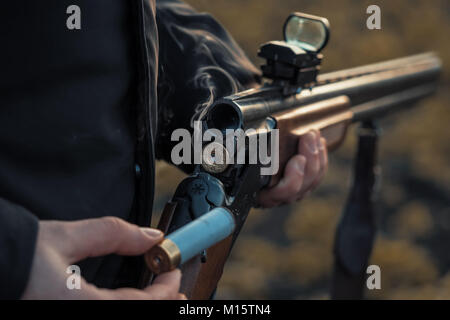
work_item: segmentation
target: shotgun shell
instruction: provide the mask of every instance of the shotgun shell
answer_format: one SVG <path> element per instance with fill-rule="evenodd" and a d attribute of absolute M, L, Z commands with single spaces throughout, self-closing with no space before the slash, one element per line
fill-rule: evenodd
<path fill-rule="evenodd" d="M 146 263 L 148 267 L 153 273 L 158 274 L 169 271 L 173 270 L 178 267 L 181 261 L 181 257 L 180 250 L 172 240 L 166 238 L 162 242 L 151 249 L 145 256 Z"/>
<path fill-rule="evenodd" d="M 226 238 L 234 232 L 235 226 L 234 216 L 226 209 L 219 207 L 214 209 L 170 234 L 159 244 L 155 246 L 146 253 L 145 258 L 148 268 L 155 274 L 171 271 L 200 253 L 204 250 L 210 247 Z"/>

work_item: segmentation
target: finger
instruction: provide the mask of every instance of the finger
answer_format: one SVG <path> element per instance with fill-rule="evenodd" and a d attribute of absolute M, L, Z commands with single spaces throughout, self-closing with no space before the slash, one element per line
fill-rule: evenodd
<path fill-rule="evenodd" d="M 143 290 L 141 290 L 130 288 L 118 288 L 120 289 L 111 290 L 99 289 L 98 299 L 111 300 L 158 300 L 157 298 L 148 293 Z"/>
<path fill-rule="evenodd" d="M 145 290 L 146 292 L 154 297 L 154 299 L 165 300 L 177 300 L 182 298 L 179 293 L 180 288 L 181 276 L 181 272 L 178 268 L 170 272 L 164 273 L 155 278 L 152 285 L 147 287 Z"/>
<path fill-rule="evenodd" d="M 169 272 L 163 273 L 156 277 L 153 282 L 153 285 L 165 285 L 176 288 L 175 289 L 177 293 L 178 291 L 181 279 L 181 271 L 180 269 L 176 269 L 174 270 Z"/>
<path fill-rule="evenodd" d="M 298 194 L 302 187 L 306 162 L 306 158 L 301 155 L 296 155 L 289 160 L 284 171 L 283 177 L 278 184 L 271 188 L 262 190 L 259 195 L 259 203 L 264 207 L 273 207 L 289 201 L 290 199 Z"/>
<path fill-rule="evenodd" d="M 185 295 L 179 293 L 179 290 L 181 278 L 181 273 L 179 269 L 160 275 L 155 279 L 154 284 L 142 290 L 131 288 L 107 289 L 99 288 L 87 283 L 83 279 L 82 288 L 84 290 L 72 290 L 75 291 L 83 292 L 83 296 L 85 300 L 87 296 L 90 299 L 115 300 L 185 300 L 187 299 Z"/>
<path fill-rule="evenodd" d="M 112 290 L 106 289 L 97 288 L 93 295 L 91 295 L 92 299 L 103 300 L 161 300 L 159 297 L 163 295 L 160 295 L 155 296 L 151 293 L 144 290 L 140 290 L 132 288 L 121 288 Z"/>
<path fill-rule="evenodd" d="M 321 145 L 319 149 L 319 153 L 321 158 L 321 164 L 322 172 L 323 176 L 327 171 L 328 169 L 328 157 L 327 142 L 325 138 L 321 137 L 320 139 Z"/>
<path fill-rule="evenodd" d="M 178 269 L 164 274 L 155 279 L 155 284 L 152 285 L 142 290 L 131 288 L 108 289 L 98 288 L 82 279 L 81 280 L 81 290 L 71 290 L 71 295 L 70 299 L 85 299 L 108 300 L 187 300 L 187 297 L 179 292 L 181 277 L 181 273 Z"/>
<path fill-rule="evenodd" d="M 75 262 L 88 257 L 102 256 L 113 253 L 121 255 L 138 255 L 143 253 L 162 240 L 163 234 L 158 230 L 147 228 L 139 228 L 138 226 L 128 223 L 121 219 L 113 217 L 106 217 L 104 218 L 83 220 L 74 222 L 63 223 L 66 230 L 67 241 L 64 241 L 63 248 L 61 254 L 67 258 L 69 263 Z"/>
<path fill-rule="evenodd" d="M 302 189 L 299 193 L 299 197 L 301 196 L 310 189 L 318 174 L 320 170 L 320 165 L 319 150 L 318 146 L 320 142 L 320 133 L 316 130 L 312 130 L 307 134 L 302 137 L 299 142 L 298 148 L 299 154 L 304 155 L 306 159 L 306 162 L 304 178 Z"/>
<path fill-rule="evenodd" d="M 319 172 L 310 189 L 315 189 L 320 183 L 328 169 L 328 152 L 326 146 L 326 141 L 322 136 L 320 139 L 319 147 L 319 152 L 320 168 Z"/>

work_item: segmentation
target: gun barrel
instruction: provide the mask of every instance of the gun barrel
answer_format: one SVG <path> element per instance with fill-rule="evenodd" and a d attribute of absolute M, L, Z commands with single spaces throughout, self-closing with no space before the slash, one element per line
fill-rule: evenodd
<path fill-rule="evenodd" d="M 396 111 L 401 107 L 407 107 L 412 103 L 420 99 L 431 95 L 435 90 L 435 85 L 425 85 L 419 86 L 390 95 L 358 105 L 352 108 L 353 116 L 352 122 L 358 122 L 381 117 L 391 112 Z"/>
<path fill-rule="evenodd" d="M 219 100 L 211 106 L 206 118 L 208 127 L 212 127 L 220 129 L 231 128 L 236 129 L 242 127 L 246 128 L 253 127 L 257 123 L 278 112 L 296 108 L 319 101 L 343 95 L 348 96 L 353 106 L 362 105 L 372 111 L 366 112 L 366 116 L 371 115 L 384 114 L 388 108 L 390 109 L 406 102 L 413 102 L 425 95 L 419 94 L 420 90 L 414 93 L 414 88 L 421 88 L 425 90 L 422 86 L 426 86 L 428 91 L 432 92 L 437 86 L 437 80 L 441 71 L 441 61 L 435 54 L 431 53 L 422 54 L 340 71 L 322 75 L 318 77 L 318 84 L 310 89 L 304 89 L 296 94 L 287 95 L 283 93 L 283 86 L 269 85 L 245 91 Z M 377 104 L 372 101 L 384 102 L 384 107 L 370 108 L 370 103 Z M 407 93 L 412 95 L 406 97 Z M 362 116 L 361 112 L 358 117 Z"/>

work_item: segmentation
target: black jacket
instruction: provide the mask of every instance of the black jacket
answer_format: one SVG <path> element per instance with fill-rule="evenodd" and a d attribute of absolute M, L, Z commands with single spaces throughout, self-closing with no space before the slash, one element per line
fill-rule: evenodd
<path fill-rule="evenodd" d="M 2 42 L 0 53 L 0 298 L 20 298 L 27 283 L 33 258 L 39 219 L 72 220 L 113 215 L 143 226 L 150 225 L 154 186 L 154 162 L 156 156 L 168 160 L 171 144 L 162 142 L 170 141 L 170 133 L 174 128 L 189 127 L 191 121 L 211 99 L 251 85 L 259 80 L 259 73 L 224 29 L 209 15 L 195 12 L 190 6 L 174 0 L 108 0 L 46 0 L 42 1 L 5 1 L 0 4 L 0 38 Z M 106 257 L 89 259 L 79 263 L 83 277 L 101 287 L 138 286 L 144 266 L 140 257 L 124 258 L 113 255 Z M 65 23 L 67 18 L 66 7 L 76 3 L 81 9 L 82 30 L 67 30 Z"/>

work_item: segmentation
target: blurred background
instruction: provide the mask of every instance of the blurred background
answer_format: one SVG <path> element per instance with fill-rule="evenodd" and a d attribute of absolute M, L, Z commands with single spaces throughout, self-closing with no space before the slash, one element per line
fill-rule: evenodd
<path fill-rule="evenodd" d="M 347 0 L 332 1 L 318 0 L 186 0 L 197 9 L 212 13 L 230 32 L 258 67 L 262 62 L 256 56 L 257 49 L 263 42 L 282 39 L 282 25 L 290 12 L 299 11 L 327 17 L 331 25 L 331 39 L 324 53 L 322 73 L 427 51 L 436 51 L 443 60 L 444 67 L 441 88 L 435 96 L 424 101 L 416 108 L 382 121 L 383 134 L 380 144 L 379 162 L 382 168 L 382 185 L 377 204 L 379 230 L 370 263 L 381 266 L 381 290 L 367 291 L 367 297 L 373 299 L 450 299 L 450 94 L 449 90 L 450 76 L 450 2 L 446 0 L 417 0 L 375 1 Z M 228 261 L 216 298 L 231 299 L 328 299 L 333 259 L 332 249 L 335 229 L 348 192 L 356 140 L 354 130 L 349 132 L 345 144 L 336 152 L 331 155 L 329 171 L 321 186 L 308 198 L 294 205 L 268 210 L 252 210 Z M 178 170 L 162 162 L 157 165 L 157 195 L 155 212 L 159 213 L 185 175 Z M 366 26 L 366 8 L 373 3 L 381 7 L 382 30 L 368 30 Z M 155 214 L 155 224 L 159 217 Z"/>

